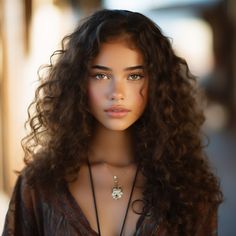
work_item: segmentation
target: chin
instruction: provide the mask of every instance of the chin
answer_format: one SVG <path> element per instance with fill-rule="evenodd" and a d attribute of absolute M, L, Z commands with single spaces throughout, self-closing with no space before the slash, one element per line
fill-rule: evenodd
<path fill-rule="evenodd" d="M 113 131 L 124 131 L 128 129 L 130 127 L 128 126 L 123 127 L 121 126 L 122 127 L 117 126 L 105 126 L 106 129 Z"/>
<path fill-rule="evenodd" d="M 109 124 L 105 123 L 107 124 L 102 124 L 102 126 L 108 130 L 115 131 L 124 131 L 128 129 L 132 124 Z"/>

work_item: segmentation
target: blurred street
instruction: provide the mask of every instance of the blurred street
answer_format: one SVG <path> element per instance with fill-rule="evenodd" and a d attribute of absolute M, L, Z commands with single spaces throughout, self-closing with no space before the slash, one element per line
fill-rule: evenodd
<path fill-rule="evenodd" d="M 235 222 L 236 216 L 236 183 L 235 185 L 236 177 L 236 170 L 235 172 L 236 164 L 236 134 L 229 131 L 222 131 L 217 133 L 209 133 L 210 143 L 209 147 L 207 148 L 207 152 L 210 160 L 215 169 L 217 175 L 220 179 L 221 185 L 224 195 L 224 200 L 223 204 L 219 207 L 219 236 L 236 236 L 236 226 Z"/>

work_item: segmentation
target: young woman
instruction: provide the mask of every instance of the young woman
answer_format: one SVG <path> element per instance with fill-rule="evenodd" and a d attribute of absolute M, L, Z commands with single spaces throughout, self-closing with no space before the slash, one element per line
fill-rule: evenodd
<path fill-rule="evenodd" d="M 141 14 L 123 10 L 101 10 L 89 17 L 70 35 L 63 40 L 62 49 L 53 54 L 58 58 L 48 66 L 48 73 L 42 78 L 42 82 L 36 92 L 35 100 L 32 104 L 35 113 L 30 115 L 28 123 L 32 132 L 24 139 L 25 159 L 26 167 L 21 172 L 14 190 L 7 215 L 3 235 L 92 235 L 112 236 L 149 235 L 165 236 L 170 235 L 208 236 L 217 234 L 217 209 L 222 199 L 217 180 L 210 170 L 203 152 L 200 128 L 204 121 L 204 117 L 196 99 L 197 92 L 194 78 L 190 73 L 185 61 L 174 54 L 169 41 L 152 21 Z"/>

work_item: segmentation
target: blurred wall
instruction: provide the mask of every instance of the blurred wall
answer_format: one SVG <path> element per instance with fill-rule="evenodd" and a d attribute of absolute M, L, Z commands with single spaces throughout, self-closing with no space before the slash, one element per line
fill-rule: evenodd
<path fill-rule="evenodd" d="M 0 189 L 3 189 L 3 165 L 2 167 L 3 160 L 3 151 L 2 153 L 3 145 L 3 139 L 2 134 L 3 136 L 2 127 L 2 95 L 1 97 L 2 92 L 2 88 L 3 70 L 3 31 L 2 27 L 3 23 L 3 7 L 2 0 L 0 0 Z"/>
<path fill-rule="evenodd" d="M 14 175 L 12 170 L 20 167 L 22 156 L 22 154 L 19 143 L 19 137 L 23 134 L 22 121 L 22 117 L 20 117 L 21 103 L 24 92 L 21 88 L 23 77 L 22 68 L 24 65 L 24 57 L 25 59 L 23 44 L 24 46 L 23 35 L 24 26 L 23 21 L 23 13 L 21 1 L 2 1 L 1 27 L 1 38 L 2 46 L 1 50 L 2 60 L 1 83 L 1 141 L 2 146 L 1 153 L 2 175 L 3 186 L 9 193 L 14 181 Z"/>

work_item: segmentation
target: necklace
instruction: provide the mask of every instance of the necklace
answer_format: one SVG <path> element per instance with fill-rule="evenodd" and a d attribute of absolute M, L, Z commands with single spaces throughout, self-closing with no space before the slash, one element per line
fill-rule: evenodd
<path fill-rule="evenodd" d="M 121 186 L 119 186 L 118 178 L 117 176 L 113 176 L 114 184 L 114 186 L 112 188 L 112 194 L 111 194 L 113 199 L 117 200 L 121 198 L 123 194 L 123 190 Z"/>
<path fill-rule="evenodd" d="M 95 209 L 96 217 L 98 232 L 99 236 L 101 236 L 101 233 L 99 220 L 97 207 L 96 198 L 95 192 L 93 179 L 92 174 L 91 166 L 89 160 L 87 160 L 88 164 L 89 173 L 90 179 L 91 189 L 92 187 L 93 200 Z M 132 185 L 132 187 L 129 198 L 125 214 L 123 221 L 121 230 L 119 235 L 122 236 L 126 220 L 130 204 L 133 193 L 134 188 L 138 172 L 139 168 L 139 165 L 138 165 Z M 123 195 L 123 192 L 122 193 Z"/>

